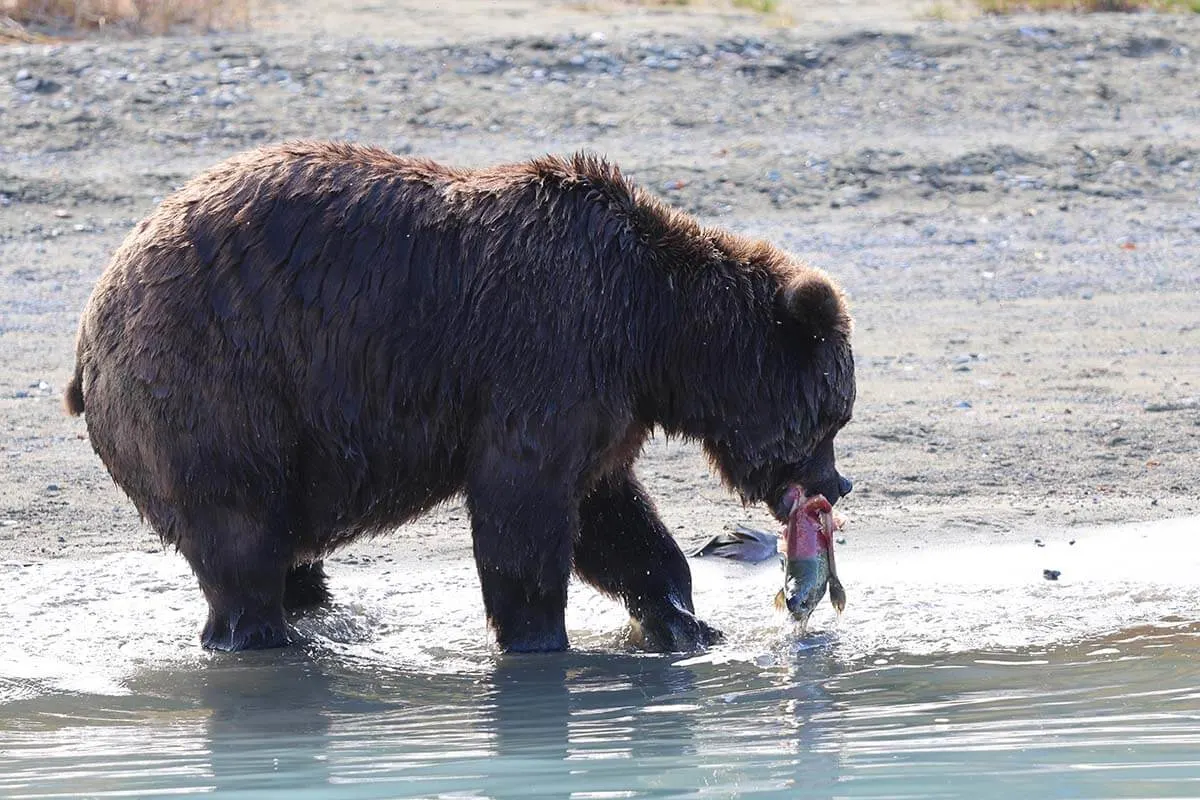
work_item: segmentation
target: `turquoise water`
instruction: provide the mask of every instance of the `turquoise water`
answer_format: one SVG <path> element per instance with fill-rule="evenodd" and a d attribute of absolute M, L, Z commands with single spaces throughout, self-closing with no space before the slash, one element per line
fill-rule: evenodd
<path fill-rule="evenodd" d="M 231 797 L 464 798 L 781 797 L 1200 797 L 1200 554 L 1191 542 L 1195 520 L 1168 526 L 1146 526 L 1032 545 L 872 555 L 847 547 L 838 560 L 851 602 L 841 621 L 827 611 L 803 637 L 770 609 L 770 589 L 779 578 L 778 566 L 696 563 L 697 605 L 730 633 L 730 643 L 698 657 L 639 655 L 624 646 L 619 609 L 579 588 L 569 621 L 577 651 L 561 655 L 502 657 L 488 647 L 469 564 L 343 563 L 333 570 L 340 605 L 300 626 L 307 643 L 287 651 L 214 657 L 194 643 L 202 605 L 185 569 L 173 556 L 138 554 L 73 564 L 5 565 L 7 626 L 0 636 L 0 797 L 138 797 L 200 793 Z M 1111 546 L 1116 536 L 1136 538 L 1140 555 Z M 1060 582 L 1040 578 L 1047 565 L 1063 570 Z"/>

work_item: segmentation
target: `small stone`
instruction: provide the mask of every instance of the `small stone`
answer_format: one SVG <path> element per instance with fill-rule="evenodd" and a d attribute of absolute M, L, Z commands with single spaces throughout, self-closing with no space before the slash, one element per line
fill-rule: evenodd
<path fill-rule="evenodd" d="M 1044 579 L 1052 581 L 1057 581 L 1062 573 L 1058 570 L 1048 569 L 1043 569 L 1043 575 Z"/>
<path fill-rule="evenodd" d="M 1036 546 L 1040 547 L 1044 547 L 1045 546 L 1043 542 L 1040 538 L 1035 538 L 1034 542 Z"/>
<path fill-rule="evenodd" d="M 56 484 L 48 484 L 45 488 L 46 491 L 52 493 L 60 491 L 60 487 Z"/>

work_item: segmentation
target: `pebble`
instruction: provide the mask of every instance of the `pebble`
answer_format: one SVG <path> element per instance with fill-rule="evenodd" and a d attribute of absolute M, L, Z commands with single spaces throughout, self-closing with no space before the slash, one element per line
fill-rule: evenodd
<path fill-rule="evenodd" d="M 1043 569 L 1043 577 L 1047 580 L 1053 581 L 1057 581 L 1062 573 L 1058 570 L 1048 569 Z"/>

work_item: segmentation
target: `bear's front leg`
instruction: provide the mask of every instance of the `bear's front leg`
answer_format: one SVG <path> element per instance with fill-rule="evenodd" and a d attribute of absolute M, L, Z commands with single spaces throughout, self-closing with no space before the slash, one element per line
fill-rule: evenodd
<path fill-rule="evenodd" d="M 474 554 L 480 579 L 486 613 L 501 650 L 511 652 L 562 651 L 569 646 L 564 622 L 571 560 L 571 545 L 577 525 L 577 513 L 563 488 L 543 475 L 528 474 L 514 465 L 492 460 L 485 477 L 470 481 L 467 500 L 472 522 Z"/>
<path fill-rule="evenodd" d="M 623 600 L 629 610 L 635 633 L 647 649 L 669 652 L 684 652 L 702 649 L 721 640 L 722 634 L 694 616 L 690 570 L 683 554 L 658 516 L 651 500 L 628 469 L 603 478 L 583 500 L 580 510 L 580 535 L 574 549 L 574 568 L 580 577 L 605 593 Z"/>

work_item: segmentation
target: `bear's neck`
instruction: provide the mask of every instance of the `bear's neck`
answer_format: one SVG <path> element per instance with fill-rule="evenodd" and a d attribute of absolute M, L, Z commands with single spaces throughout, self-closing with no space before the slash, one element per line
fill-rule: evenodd
<path fill-rule="evenodd" d="M 763 365 L 770 360 L 774 294 L 765 275 L 718 264 L 665 273 L 662 277 L 660 313 L 656 316 L 645 373 L 649 380 L 643 388 L 642 406 L 644 423 L 660 426 L 668 434 L 693 439 L 705 438 L 725 428 L 731 418 L 736 417 L 747 393 L 755 392 L 761 380 Z"/>

